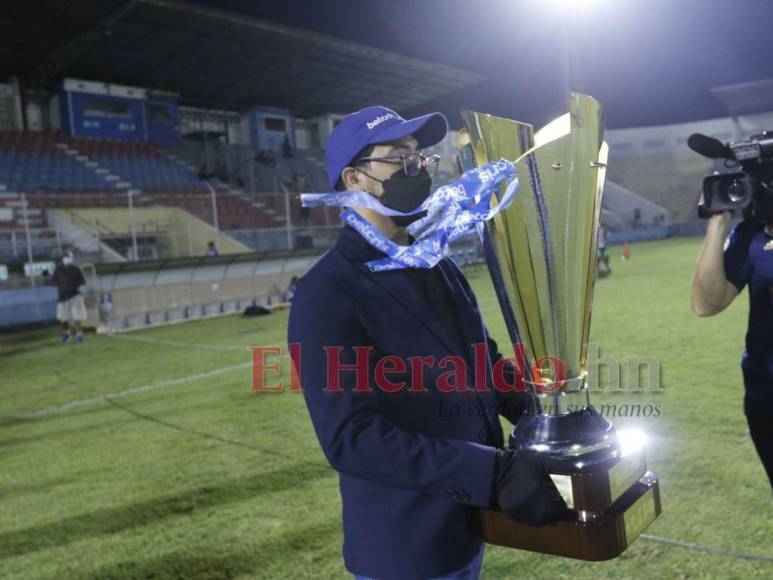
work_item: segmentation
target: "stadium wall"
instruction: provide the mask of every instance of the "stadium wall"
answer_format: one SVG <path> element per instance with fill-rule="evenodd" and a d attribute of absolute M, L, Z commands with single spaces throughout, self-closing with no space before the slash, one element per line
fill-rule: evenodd
<path fill-rule="evenodd" d="M 86 302 L 88 317 L 85 326 L 103 332 L 115 332 L 237 313 L 252 304 L 268 306 L 281 303 L 291 278 L 304 274 L 318 257 L 318 252 L 302 254 L 286 254 L 269 258 L 256 253 L 225 256 L 111 264 L 80 264 L 87 280 Z M 54 322 L 56 313 L 56 289 L 44 287 L 0 291 L 0 328 L 43 322 Z"/>
<path fill-rule="evenodd" d="M 54 321 L 56 316 L 57 292 L 53 287 L 40 287 L 38 288 L 0 290 L 0 328 L 12 327 L 20 325 Z"/>
<path fill-rule="evenodd" d="M 296 255 L 288 254 L 277 258 L 263 259 L 259 254 L 241 255 L 199 259 L 192 264 L 184 259 L 175 263 L 137 264 L 127 268 L 123 265 L 97 266 L 93 284 L 97 298 L 90 313 L 91 325 L 103 332 L 114 332 L 175 323 L 202 318 L 236 313 L 253 304 L 269 305 L 284 302 L 284 293 L 292 277 L 303 275 L 317 258 L 316 254 Z"/>

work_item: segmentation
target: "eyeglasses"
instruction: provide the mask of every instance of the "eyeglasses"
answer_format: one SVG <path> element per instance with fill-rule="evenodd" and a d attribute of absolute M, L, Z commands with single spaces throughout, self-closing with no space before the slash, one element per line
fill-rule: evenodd
<path fill-rule="evenodd" d="M 409 153 L 411 154 L 377 157 L 366 157 L 358 159 L 360 162 L 373 161 L 381 161 L 394 164 L 398 164 L 401 160 L 406 175 L 411 177 L 416 176 L 420 173 L 422 169 L 426 170 L 430 177 L 433 177 L 437 171 L 440 158 L 438 155 L 426 155 L 418 153 Z"/>

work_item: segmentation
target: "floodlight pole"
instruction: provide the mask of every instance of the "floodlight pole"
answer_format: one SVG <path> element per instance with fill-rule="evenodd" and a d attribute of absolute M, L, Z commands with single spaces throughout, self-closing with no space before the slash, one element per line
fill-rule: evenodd
<path fill-rule="evenodd" d="M 215 188 L 211 184 L 209 180 L 205 180 L 205 183 L 209 189 L 211 196 L 212 209 L 213 221 L 213 226 L 215 230 L 216 246 L 219 246 L 220 242 L 220 234 L 216 192 Z"/>
<path fill-rule="evenodd" d="M 226 172 L 227 174 L 227 183 L 229 187 L 233 187 L 233 181 L 232 177 L 233 173 L 233 166 L 231 156 L 231 149 L 228 137 L 228 123 L 226 118 L 225 120 L 225 131 L 226 135 L 225 150 Z"/>
<path fill-rule="evenodd" d="M 286 230 L 288 250 L 293 251 L 293 244 L 292 230 L 291 219 L 290 192 L 285 190 L 285 201 L 286 223 Z"/>
<path fill-rule="evenodd" d="M 208 129 L 205 125 L 205 117 L 207 117 L 207 121 L 209 120 L 206 111 L 201 118 L 201 124 L 203 140 L 204 152 L 205 165 L 209 168 L 209 157 L 208 140 L 207 133 Z M 214 171 L 214 167 L 211 167 L 212 171 Z"/>
<path fill-rule="evenodd" d="M 29 223 L 28 202 L 24 193 L 21 193 L 21 204 L 26 241 L 28 262 L 29 263 L 31 283 L 32 287 L 36 287 L 35 270 L 33 262 L 33 256 L 31 238 Z"/>
<path fill-rule="evenodd" d="M 139 259 L 138 246 L 136 232 L 135 220 L 133 202 L 133 197 L 136 190 L 128 189 L 127 191 L 131 238 L 132 238 L 132 251 L 133 255 L 131 261 L 138 261 Z"/>

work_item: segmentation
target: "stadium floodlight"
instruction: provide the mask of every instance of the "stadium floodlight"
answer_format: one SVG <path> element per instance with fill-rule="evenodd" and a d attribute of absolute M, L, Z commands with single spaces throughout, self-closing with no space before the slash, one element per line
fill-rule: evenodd
<path fill-rule="evenodd" d="M 548 3 L 546 7 L 551 8 L 553 12 L 559 12 L 561 16 L 566 16 L 572 18 L 578 16 L 587 11 L 593 10 L 595 13 L 599 0 L 552 0 L 552 6 Z"/>
<path fill-rule="evenodd" d="M 594 2 L 594 0 L 552 0 L 556 3 L 562 6 L 568 6 L 577 7 L 586 6 Z"/>

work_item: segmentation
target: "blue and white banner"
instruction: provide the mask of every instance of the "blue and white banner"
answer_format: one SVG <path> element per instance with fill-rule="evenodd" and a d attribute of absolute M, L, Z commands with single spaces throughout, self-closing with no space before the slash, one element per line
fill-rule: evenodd
<path fill-rule="evenodd" d="M 344 207 L 340 217 L 357 230 L 372 246 L 385 253 L 387 257 L 366 263 L 371 271 L 380 271 L 407 268 L 431 268 L 449 254 L 449 244 L 460 237 L 476 233 L 482 224 L 510 205 L 518 192 L 519 184 L 514 164 L 503 159 L 466 172 L 457 181 L 437 189 L 414 211 L 405 213 L 385 207 L 373 195 L 360 191 L 335 192 L 320 194 L 301 194 L 301 200 L 303 207 L 328 206 Z M 391 216 L 413 215 L 425 210 L 428 215 L 408 226 L 407 230 L 416 239 L 411 245 L 401 246 L 388 239 L 368 221 L 352 209 L 354 207 L 369 208 L 382 215 Z M 496 207 L 491 207 L 492 196 L 503 181 L 508 184 Z"/>

